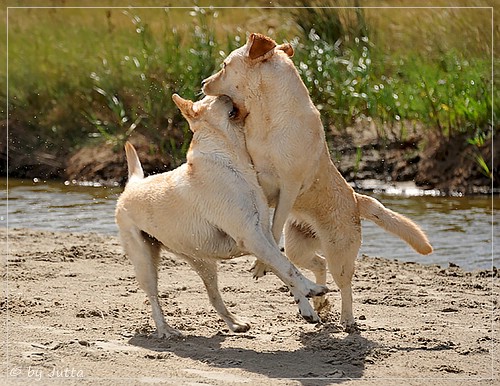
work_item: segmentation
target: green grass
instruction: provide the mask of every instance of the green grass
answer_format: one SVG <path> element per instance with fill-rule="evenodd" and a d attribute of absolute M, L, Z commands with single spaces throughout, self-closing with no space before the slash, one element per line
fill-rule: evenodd
<path fill-rule="evenodd" d="M 334 126 L 341 131 L 356 120 L 370 117 L 379 123 L 381 137 L 387 136 L 389 131 L 404 139 L 411 127 L 418 124 L 444 138 L 465 133 L 470 139 L 491 136 L 491 86 L 491 17 L 488 9 L 457 10 L 375 9 L 354 10 L 216 9 L 9 9 L 9 118 L 38 136 L 39 144 L 51 151 L 63 147 L 70 149 L 92 142 L 108 141 L 118 147 L 134 132 L 139 131 L 160 145 L 162 152 L 170 154 L 178 164 L 183 161 L 191 133 L 170 98 L 174 92 L 191 99 L 200 97 L 200 81 L 217 70 L 224 56 L 245 41 L 247 31 L 267 33 L 279 41 L 292 40 L 296 54 L 293 59 L 316 104 L 320 109 L 326 127 Z M 496 87 L 494 112 L 499 111 L 498 87 Z M 4 85 L 7 78 L 2 74 L 0 81 Z M 3 86 L 0 99 L 6 99 Z M 475 5 L 488 4 L 476 1 Z"/>
<path fill-rule="evenodd" d="M 486 9 L 440 10 L 423 10 L 377 9 L 379 19 L 374 14 L 375 10 L 341 9 L 333 18 L 329 9 L 308 9 L 297 13 L 297 22 L 306 37 L 298 40 L 297 58 L 299 71 L 310 89 L 313 99 L 321 108 L 325 121 L 341 129 L 361 117 L 376 118 L 384 129 L 399 126 L 400 136 L 404 137 L 407 125 L 419 122 L 441 135 L 449 137 L 464 133 L 471 136 L 491 126 L 492 90 L 491 67 L 491 24 L 489 36 L 484 18 L 491 17 L 491 11 Z M 380 19 L 406 21 L 411 15 L 413 22 L 425 23 L 419 28 L 409 29 L 408 33 L 398 37 L 388 44 L 387 30 L 398 29 L 392 24 L 385 29 L 372 27 Z M 439 38 L 429 39 L 425 25 L 445 27 L 444 20 L 450 28 L 450 34 L 441 34 Z M 462 39 L 452 41 L 457 26 L 469 25 L 469 30 L 458 36 Z M 423 32 L 421 39 L 416 39 L 409 50 L 407 36 L 414 36 L 415 32 Z M 477 41 L 480 36 L 485 37 L 484 46 L 478 46 Z"/>
<path fill-rule="evenodd" d="M 367 37 L 356 38 L 354 45 L 346 48 L 338 48 L 314 35 L 299 44 L 297 60 L 299 70 L 310 90 L 312 98 L 318 105 L 326 122 L 334 125 L 341 130 L 361 117 L 376 118 L 382 126 L 388 129 L 395 125 L 401 127 L 401 137 L 403 137 L 405 125 L 419 122 L 424 124 L 431 130 L 448 137 L 459 133 L 474 134 L 479 130 L 486 129 L 491 121 L 491 64 L 488 60 L 473 58 L 466 58 L 459 52 L 449 51 L 436 60 L 415 55 L 400 57 L 394 54 L 389 57 L 377 50 Z"/>

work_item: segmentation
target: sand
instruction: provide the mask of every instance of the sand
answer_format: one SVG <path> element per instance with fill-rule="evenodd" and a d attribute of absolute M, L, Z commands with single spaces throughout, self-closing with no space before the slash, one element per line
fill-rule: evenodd
<path fill-rule="evenodd" d="M 497 270 L 465 272 L 458 267 L 442 267 L 392 261 L 379 257 L 359 256 L 353 285 L 355 314 L 358 330 L 349 334 L 339 328 L 340 296 L 335 284 L 329 279 L 331 309 L 323 317 L 324 324 L 308 324 L 299 315 L 286 287 L 273 274 L 256 281 L 248 271 L 254 258 L 247 256 L 220 263 L 219 281 L 224 299 L 233 312 L 251 323 L 251 330 L 242 334 L 231 333 L 211 307 L 200 279 L 186 264 L 165 253 L 160 268 L 160 294 L 168 323 L 184 333 L 184 339 L 164 340 L 155 338 L 153 322 L 144 292 L 138 288 L 131 263 L 122 252 L 118 239 L 108 235 L 67 233 L 5 228 L 0 230 L 4 263 L 2 267 L 3 297 L 0 304 L 2 342 L 4 348 L 1 353 L 1 384 L 34 384 L 132 385 L 143 384 L 187 385 L 424 385 L 498 384 L 498 278 Z"/>

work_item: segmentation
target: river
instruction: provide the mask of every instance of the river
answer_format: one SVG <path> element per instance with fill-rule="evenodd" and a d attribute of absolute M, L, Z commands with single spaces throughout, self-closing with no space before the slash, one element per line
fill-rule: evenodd
<path fill-rule="evenodd" d="M 491 269 L 494 255 L 494 245 L 500 241 L 498 226 L 500 219 L 497 211 L 500 206 L 500 196 L 444 197 L 412 188 L 404 189 L 391 188 L 382 193 L 369 193 L 387 207 L 411 218 L 425 230 L 434 248 L 434 253 L 428 256 L 420 256 L 398 238 L 387 233 L 369 221 L 363 221 L 363 243 L 360 253 L 404 261 L 438 265 L 447 267 L 450 262 L 458 265 L 466 270 L 483 269 Z M 0 226 L 11 228 L 29 228 L 56 231 L 79 232 L 94 232 L 104 234 L 117 235 L 117 228 L 114 222 L 114 207 L 122 188 L 90 185 L 85 186 L 68 183 L 9 179 L 7 188 L 7 179 L 0 179 Z"/>

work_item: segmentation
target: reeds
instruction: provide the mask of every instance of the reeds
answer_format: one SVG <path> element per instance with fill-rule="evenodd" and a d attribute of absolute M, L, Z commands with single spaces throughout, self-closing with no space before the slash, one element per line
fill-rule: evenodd
<path fill-rule="evenodd" d="M 162 152 L 170 154 L 177 164 L 183 161 L 191 133 L 170 98 L 174 92 L 191 99 L 200 97 L 200 81 L 218 69 L 223 58 L 233 49 L 245 42 L 247 30 L 230 23 L 232 14 L 240 22 L 246 18 L 249 26 L 255 18 L 268 21 L 261 31 L 278 39 L 288 38 L 295 46 L 295 63 L 322 115 L 326 128 L 333 126 L 340 130 L 365 117 L 377 120 L 381 138 L 390 132 L 402 139 L 416 123 L 446 139 L 461 133 L 472 139 L 492 135 L 492 112 L 499 111 L 499 98 L 495 96 L 495 107 L 492 106 L 491 35 L 484 34 L 491 19 L 481 17 L 489 13 L 466 14 L 466 10 L 438 12 L 396 9 L 390 18 L 390 9 L 378 13 L 372 9 L 221 10 L 196 7 L 192 9 L 84 9 L 14 9 L 9 12 L 9 49 L 8 53 L 9 119 L 38 135 L 40 147 L 70 149 L 92 142 L 107 141 L 119 146 L 135 131 L 141 132 L 160 145 Z M 428 26 L 436 26 L 435 38 Z M 5 102 L 6 95 L 3 90 L 0 96 Z M 427 41 L 418 40 L 419 33 Z M 3 85 L 7 77 L 0 77 Z"/>

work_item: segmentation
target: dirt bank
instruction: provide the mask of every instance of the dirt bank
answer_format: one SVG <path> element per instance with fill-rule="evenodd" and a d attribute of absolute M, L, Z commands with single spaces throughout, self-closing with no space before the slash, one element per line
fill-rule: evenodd
<path fill-rule="evenodd" d="M 459 192 L 463 194 L 487 194 L 491 192 L 491 180 L 484 175 L 474 157 L 478 150 L 468 143 L 466 137 L 457 137 L 450 140 L 443 138 L 425 138 L 419 133 L 410 134 L 406 139 L 402 141 L 390 136 L 384 139 L 379 138 L 374 127 L 351 127 L 341 133 L 333 132 L 330 136 L 329 140 L 332 159 L 344 177 L 354 184 L 361 181 L 372 180 L 389 183 L 394 182 L 415 181 L 418 186 L 427 189 L 436 189 L 445 194 L 453 194 Z M 97 147 L 86 147 L 71 155 L 66 162 L 64 173 L 64 179 L 82 181 L 116 181 L 120 184 L 124 184 L 127 173 L 123 150 L 113 151 L 108 144 Z M 151 151 L 151 142 L 141 136 L 134 136 L 130 139 L 139 150 L 143 164 L 147 173 L 156 173 L 168 170 L 174 166 L 168 158 Z M 493 170 L 495 176 L 500 169 L 500 136 L 496 140 L 494 159 L 496 163 Z M 491 165 L 491 142 L 481 150 L 482 157 Z M 421 150 L 424 140 L 427 144 L 425 151 Z"/>
<path fill-rule="evenodd" d="M 334 162 L 344 177 L 354 184 L 361 181 L 374 180 L 381 182 L 389 182 L 415 181 L 419 187 L 430 189 L 437 189 L 446 195 L 458 192 L 465 194 L 487 194 L 491 192 L 491 180 L 483 174 L 475 156 L 480 154 L 490 167 L 492 156 L 495 163 L 492 168 L 495 184 L 494 189 L 499 190 L 500 150 L 500 135 L 495 136 L 495 143 L 487 142 L 480 151 L 467 142 L 467 138 L 460 136 L 449 139 L 442 137 L 437 138 L 418 126 L 409 131 L 403 140 L 398 139 L 397 135 L 386 129 L 382 138 L 373 122 L 359 122 L 354 126 L 342 130 L 328 129 L 328 135 L 331 155 Z M 9 162 L 9 176 L 23 178 L 56 179 L 124 184 L 127 176 L 126 163 L 122 146 L 115 144 L 103 143 L 85 146 L 77 150 L 49 148 L 30 132 L 12 121 L 8 153 L 5 141 L 5 125 L 0 124 L 0 172 L 6 173 L 7 157 Z M 163 172 L 174 168 L 175 164 L 169 155 L 161 154 L 158 143 L 139 133 L 134 132 L 130 139 L 139 152 L 146 174 Z"/>
<path fill-rule="evenodd" d="M 75 234 L 9 229 L 8 258 L 2 268 L 3 288 L 8 297 L 0 302 L 2 321 L 2 384 L 68 384 L 68 379 L 86 385 L 131 385 L 155 383 L 171 385 L 402 385 L 432 384 L 437 385 L 493 385 L 498 374 L 498 315 L 492 312 L 498 305 L 498 276 L 496 271 L 465 272 L 455 266 L 445 269 L 364 256 L 358 260 L 354 288 L 354 308 L 359 330 L 349 335 L 338 328 L 340 294 L 333 283 L 328 284 L 334 291 L 328 295 L 333 307 L 321 326 L 307 324 L 298 316 L 296 307 L 283 285 L 271 274 L 255 283 L 248 271 L 253 258 L 244 257 L 220 264 L 220 288 L 230 309 L 251 322 L 252 328 L 245 334 L 231 334 L 209 304 L 201 281 L 186 264 L 165 254 L 160 269 L 160 292 L 168 322 L 186 335 L 182 340 L 159 340 L 153 337 L 153 324 L 144 293 L 138 288 L 131 265 L 123 254 L 117 238 L 92 234 Z M 6 252 L 6 229 L 1 229 L 2 252 Z"/>

